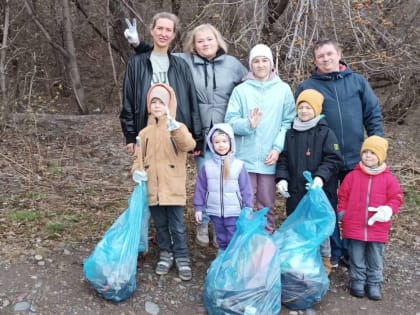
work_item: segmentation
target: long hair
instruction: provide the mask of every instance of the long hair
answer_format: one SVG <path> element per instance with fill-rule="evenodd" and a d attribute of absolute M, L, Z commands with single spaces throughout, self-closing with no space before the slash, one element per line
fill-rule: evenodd
<path fill-rule="evenodd" d="M 219 48 L 222 48 L 225 52 L 226 54 L 228 48 L 226 43 L 221 34 L 213 25 L 206 23 L 207 24 L 202 24 L 196 27 L 188 34 L 184 47 L 184 52 L 189 53 L 194 53 L 195 51 L 195 38 L 197 33 L 202 31 L 209 30 L 213 33 L 216 39 Z"/>

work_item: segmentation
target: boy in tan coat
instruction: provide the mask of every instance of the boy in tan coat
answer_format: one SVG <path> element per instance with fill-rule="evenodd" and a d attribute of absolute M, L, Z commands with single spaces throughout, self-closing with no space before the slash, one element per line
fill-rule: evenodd
<path fill-rule="evenodd" d="M 191 134 L 183 123 L 178 122 L 174 119 L 177 105 L 174 91 L 167 85 L 159 83 L 151 87 L 147 95 L 147 104 L 149 116 L 147 126 L 139 132 L 141 147 L 141 154 L 136 154 L 132 169 L 134 179 L 139 171 L 142 162 L 147 175 L 148 201 L 151 215 L 155 226 L 158 245 L 161 251 L 155 272 L 160 275 L 167 274 L 175 261 L 179 277 L 183 280 L 190 280 L 192 276 L 188 251 L 186 229 L 184 221 L 184 207 L 186 203 L 186 165 L 187 153 L 195 148 L 196 143 Z"/>

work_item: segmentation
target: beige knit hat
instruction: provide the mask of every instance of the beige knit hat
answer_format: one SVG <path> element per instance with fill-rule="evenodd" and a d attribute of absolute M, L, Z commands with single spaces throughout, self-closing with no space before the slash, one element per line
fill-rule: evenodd
<path fill-rule="evenodd" d="M 299 95 L 296 102 L 296 109 L 301 102 L 306 102 L 311 106 L 314 111 L 315 115 L 315 117 L 321 114 L 322 110 L 322 106 L 324 99 L 323 95 L 319 92 L 316 90 L 312 89 L 309 89 L 302 91 Z"/>
<path fill-rule="evenodd" d="M 371 151 L 377 156 L 378 160 L 378 165 L 381 165 L 385 160 L 387 156 L 388 142 L 387 140 L 379 136 L 370 136 L 363 142 L 361 150 L 361 155 L 364 151 L 369 150 Z"/>
<path fill-rule="evenodd" d="M 169 104 L 170 95 L 168 91 L 168 90 L 163 87 L 163 86 L 158 85 L 156 86 L 152 86 L 150 96 L 150 101 L 154 98 L 159 98 L 168 108 Z"/>

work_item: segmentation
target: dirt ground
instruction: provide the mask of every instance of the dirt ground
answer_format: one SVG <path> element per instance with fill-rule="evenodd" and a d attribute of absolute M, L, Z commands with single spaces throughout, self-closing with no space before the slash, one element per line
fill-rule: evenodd
<path fill-rule="evenodd" d="M 194 276 L 192 281 L 184 282 L 177 277 L 174 269 L 166 276 L 158 276 L 153 273 L 158 251 L 157 246 L 150 242 L 150 253 L 141 261 L 137 276 L 137 290 L 131 298 L 118 304 L 106 301 L 96 294 L 83 277 L 83 261 L 91 252 L 106 230 L 127 206 L 127 200 L 135 186 L 129 173 L 131 158 L 125 151 L 117 115 L 98 115 L 80 116 L 25 113 L 12 115 L 11 126 L 0 135 L 0 314 L 119 314 L 206 314 L 202 301 L 204 281 L 207 269 L 216 253 L 214 247 L 204 248 L 196 246 L 194 242 L 195 226 L 192 219 L 191 197 L 188 201 L 187 216 L 190 249 Z M 306 311 L 292 311 L 283 306 L 280 314 L 315 314 L 319 315 L 346 314 L 361 314 L 420 315 L 420 213 L 418 199 L 419 175 L 416 133 L 403 125 L 386 126 L 387 137 L 391 139 L 388 163 L 399 178 L 406 193 L 404 206 L 394 219 L 390 243 L 386 246 L 385 261 L 385 281 L 383 285 L 383 300 L 378 302 L 350 297 L 347 287 L 348 280 L 345 266 L 335 269 L 331 275 L 330 289 L 321 303 Z M 188 195 L 192 194 L 194 173 L 194 162 L 189 160 L 189 174 Z M 283 202 L 279 195 L 277 209 L 279 225 L 283 217 Z"/>

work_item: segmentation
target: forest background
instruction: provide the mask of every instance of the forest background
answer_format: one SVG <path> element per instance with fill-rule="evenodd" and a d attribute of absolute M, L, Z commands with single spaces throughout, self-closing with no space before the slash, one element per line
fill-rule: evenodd
<path fill-rule="evenodd" d="M 113 221 L 126 207 L 133 185 L 129 172 L 131 158 L 126 152 L 118 118 L 121 107 L 121 90 L 126 63 L 133 51 L 124 37 L 125 18 L 136 18 L 140 38 L 150 42 L 149 24 L 153 15 L 161 11 L 169 11 L 178 15 L 181 23 L 178 35 L 171 48 L 180 52 L 188 32 L 201 23 L 211 23 L 219 29 L 229 45 L 229 54 L 236 56 L 247 66 L 249 50 L 257 43 L 265 43 L 272 48 L 278 73 L 293 89 L 310 74 L 312 66 L 312 42 L 325 36 L 337 39 L 342 45 L 344 59 L 352 69 L 366 76 L 380 100 L 386 136 L 390 141 L 388 162 L 404 188 L 404 204 L 398 216 L 393 219 L 391 247 L 386 258 L 386 284 L 387 301 L 372 306 L 345 298 L 345 272 L 333 274 L 330 294 L 317 310 L 322 314 L 343 314 L 340 303 L 346 306 L 350 315 L 367 308 L 370 314 L 415 314 L 420 294 L 418 287 L 420 272 L 418 258 L 420 247 L 420 174 L 418 146 L 420 103 L 420 0 L 174 0 L 170 1 L 94 0 L 1 0 L 0 6 L 0 313 L 5 313 L 24 296 L 44 314 L 71 314 L 70 309 L 90 307 L 88 311 L 78 309 L 79 313 L 92 314 L 131 312 L 137 313 L 144 308 L 137 305 L 149 300 L 166 302 L 160 308 L 184 314 L 200 300 L 204 276 L 212 257 L 206 249 L 194 248 L 194 227 L 191 203 L 195 172 L 193 159 L 188 162 L 188 191 L 187 218 L 195 277 L 189 288 L 191 293 L 187 295 L 176 281 L 168 290 L 159 289 L 153 276 L 153 266 L 158 251 L 153 245 L 144 269 L 151 272 L 140 274 L 142 286 L 140 292 L 122 308 L 95 301 L 88 285 L 81 280 L 83 261 Z M 284 218 L 284 202 L 279 196 L 276 207 L 279 219 Z"/>

